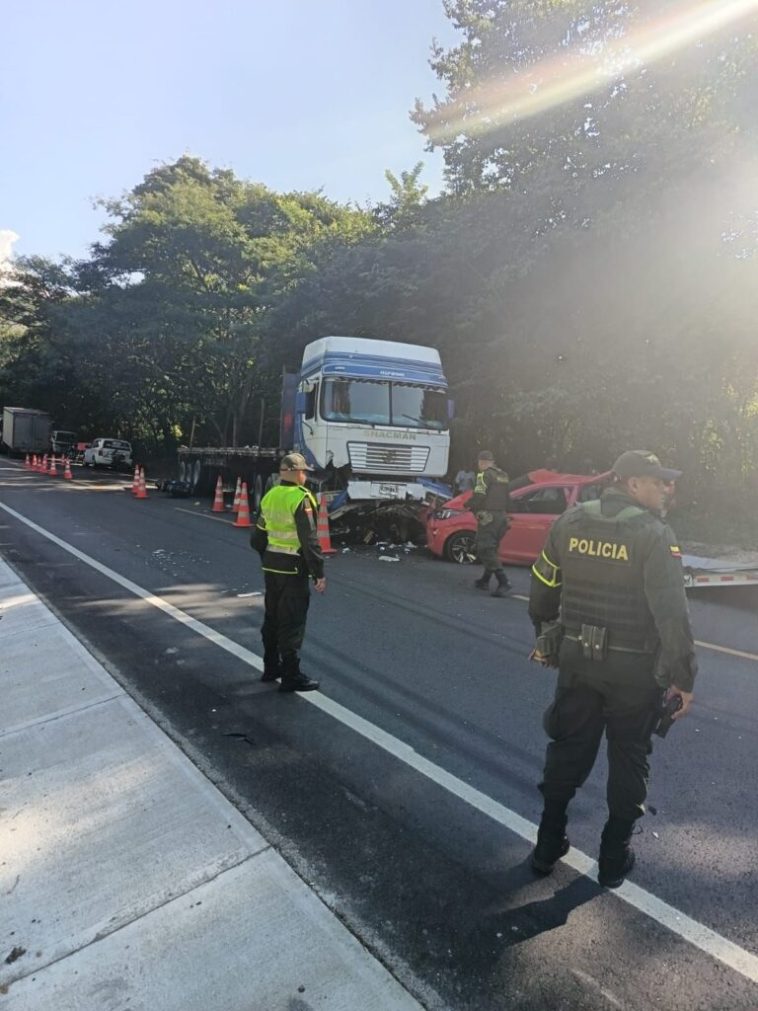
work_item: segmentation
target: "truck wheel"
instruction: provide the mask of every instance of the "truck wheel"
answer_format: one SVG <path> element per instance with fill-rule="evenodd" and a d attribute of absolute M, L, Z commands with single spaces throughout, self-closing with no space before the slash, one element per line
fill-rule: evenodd
<path fill-rule="evenodd" d="M 459 531 L 448 538 L 444 546 L 444 555 L 447 560 L 460 564 L 473 564 L 477 561 L 476 544 L 476 537 L 474 533 L 469 531 Z"/>

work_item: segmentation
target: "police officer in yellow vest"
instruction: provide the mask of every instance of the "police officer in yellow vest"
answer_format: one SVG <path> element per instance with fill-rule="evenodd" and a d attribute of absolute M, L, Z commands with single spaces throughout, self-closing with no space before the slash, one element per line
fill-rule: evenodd
<path fill-rule="evenodd" d="M 568 803 L 592 770 L 604 731 L 608 750 L 607 821 L 601 837 L 598 880 L 605 887 L 619 887 L 635 863 L 630 841 L 635 821 L 644 813 L 652 733 L 664 702 L 682 703 L 675 719 L 688 712 L 697 668 L 685 594 L 680 551 L 673 532 L 660 518 L 669 486 L 682 472 L 663 467 L 655 454 L 635 449 L 620 455 L 613 468 L 617 482 L 603 493 L 601 500 L 582 504 L 565 513 L 553 525 L 541 556 L 533 566 L 529 611 L 538 637 L 532 659 L 559 670 L 555 699 L 545 714 L 544 727 L 550 738 L 541 789 L 545 802 L 531 866 L 546 875 L 569 847 L 566 831 Z"/>
<path fill-rule="evenodd" d="M 483 575 L 473 583 L 477 589 L 488 590 L 492 575 L 496 577 L 496 586 L 491 595 L 497 597 L 506 597 L 511 588 L 499 557 L 499 543 L 508 529 L 509 487 L 509 476 L 496 466 L 493 454 L 487 450 L 482 450 L 478 457 L 478 470 L 473 494 L 466 507 L 477 517 L 477 533 L 476 548 L 478 557 L 484 568 Z"/>
<path fill-rule="evenodd" d="M 323 593 L 326 587 L 323 556 L 317 537 L 317 500 L 304 486 L 310 469 L 301 453 L 290 453 L 282 459 L 280 467 L 280 484 L 270 489 L 261 502 L 259 517 L 251 535 L 251 546 L 261 554 L 265 581 L 265 612 L 262 634 L 264 649 L 264 670 L 261 680 L 267 683 L 281 677 L 279 690 L 285 692 L 318 690 L 319 682 L 310 678 L 300 670 L 299 652 L 304 638 L 309 600 L 309 581 L 313 578 L 315 591 Z"/>

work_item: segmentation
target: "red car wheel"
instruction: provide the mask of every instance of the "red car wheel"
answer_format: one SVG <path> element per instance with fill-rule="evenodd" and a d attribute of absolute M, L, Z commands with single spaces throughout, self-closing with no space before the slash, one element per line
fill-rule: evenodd
<path fill-rule="evenodd" d="M 444 546 L 444 555 L 447 560 L 460 564 L 473 564 L 477 562 L 476 543 L 476 537 L 474 533 L 470 531 L 458 531 L 448 538 Z"/>

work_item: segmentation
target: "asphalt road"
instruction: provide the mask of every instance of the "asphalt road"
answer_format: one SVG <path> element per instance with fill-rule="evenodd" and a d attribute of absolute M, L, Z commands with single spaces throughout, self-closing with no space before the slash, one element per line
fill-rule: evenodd
<path fill-rule="evenodd" d="M 351 927 L 428 1007 L 459 1009 L 745 1009 L 758 1007 L 758 813 L 755 784 L 758 767 L 758 588 L 703 591 L 691 601 L 700 665 L 695 711 L 655 747 L 649 813 L 639 826 L 634 887 L 615 894 L 598 888 L 584 854 L 594 860 L 604 815 L 604 767 L 601 763 L 571 807 L 570 837 L 579 854 L 547 880 L 535 880 L 527 865 L 529 827 L 539 819 L 539 781 L 545 743 L 540 720 L 552 692 L 553 676 L 526 662 L 532 634 L 523 599 L 494 600 L 473 590 L 474 571 L 431 559 L 422 552 L 386 551 L 400 561 L 382 562 L 376 549 L 338 554 L 328 561 L 326 596 L 313 598 L 303 668 L 322 679 L 322 692 L 306 697 L 284 696 L 257 680 L 263 579 L 245 533 L 192 500 L 173 500 L 153 491 L 147 501 L 134 501 L 119 478 L 76 470 L 74 483 L 56 482 L 3 458 L 0 468 L 0 547 L 4 556 Z M 526 569 L 509 570 L 517 595 L 529 587 Z"/>

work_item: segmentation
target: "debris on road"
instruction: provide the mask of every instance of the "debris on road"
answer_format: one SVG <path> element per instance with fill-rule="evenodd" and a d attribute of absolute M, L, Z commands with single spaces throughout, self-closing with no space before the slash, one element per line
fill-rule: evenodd
<path fill-rule="evenodd" d="M 26 953 L 26 949 L 22 947 L 18 946 L 14 946 L 9 955 L 5 959 L 5 964 L 9 965 L 14 963 L 16 961 Z"/>

